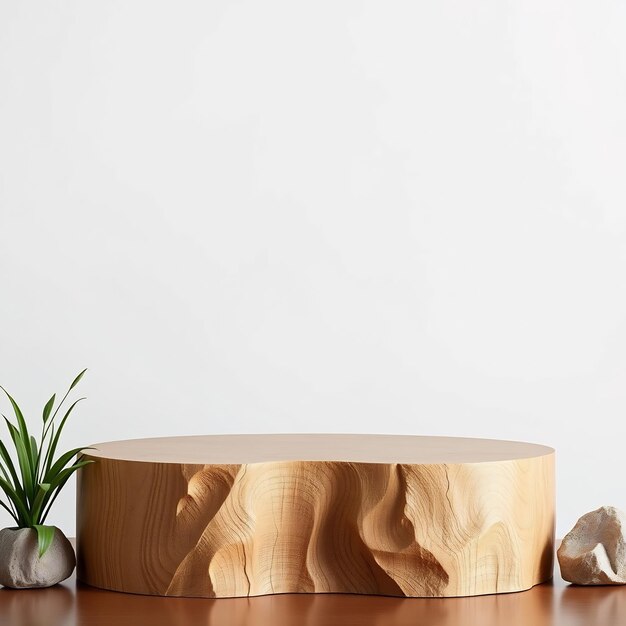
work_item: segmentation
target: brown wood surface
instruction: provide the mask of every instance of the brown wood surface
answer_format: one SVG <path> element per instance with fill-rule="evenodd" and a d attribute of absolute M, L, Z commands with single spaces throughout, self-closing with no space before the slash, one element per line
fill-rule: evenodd
<path fill-rule="evenodd" d="M 0 588 L 0 626 L 231 626 L 620 626 L 626 624 L 626 587 L 577 587 L 568 585 L 557 575 L 552 583 L 542 584 L 525 592 L 462 598 L 401 598 L 332 594 L 289 594 L 251 598 L 219 599 L 154 597 L 111 592 L 76 583 L 74 578 L 53 588 L 36 590 L 13 590 Z"/>
<path fill-rule="evenodd" d="M 296 592 L 324 592 L 378 594 L 394 596 L 459 596 L 518 591 L 549 579 L 552 567 L 554 520 L 554 451 L 547 447 L 523 443 L 451 438 L 368 435 L 242 435 L 158 439 L 100 444 L 86 456 L 96 461 L 78 474 L 78 577 L 85 582 L 107 589 L 156 595 L 230 597 Z"/>
<path fill-rule="evenodd" d="M 238 465 L 278 461 L 320 461 L 415 464 L 476 463 L 534 458 L 551 454 L 555 451 L 547 446 L 523 442 L 473 438 L 368 434 L 314 434 L 256 434 L 183 436 L 115 441 L 96 444 L 89 454 L 95 458 L 182 464 Z"/>

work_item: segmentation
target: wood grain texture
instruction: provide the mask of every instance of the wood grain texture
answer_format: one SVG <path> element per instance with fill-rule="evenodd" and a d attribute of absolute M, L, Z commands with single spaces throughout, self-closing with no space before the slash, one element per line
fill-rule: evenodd
<path fill-rule="evenodd" d="M 158 439 L 97 445 L 87 456 L 97 461 L 80 471 L 78 483 L 78 577 L 86 583 L 108 589 L 155 595 L 226 597 L 295 592 L 338 592 L 408 596 L 463 596 L 523 590 L 552 577 L 554 526 L 554 450 L 541 446 L 484 440 L 362 435 L 261 435 Z"/>

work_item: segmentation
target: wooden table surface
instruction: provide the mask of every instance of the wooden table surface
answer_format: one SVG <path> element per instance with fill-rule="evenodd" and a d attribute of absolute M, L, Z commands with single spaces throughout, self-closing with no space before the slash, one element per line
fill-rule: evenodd
<path fill-rule="evenodd" d="M 555 449 L 542 445 L 523 442 L 473 438 L 404 435 L 315 433 L 293 434 L 261 434 L 205 435 L 134 439 L 93 444 L 85 456 L 105 460 L 139 461 L 153 463 L 198 464 L 244 464 L 280 461 L 339 461 L 359 463 L 409 464 L 478 463 L 528 459 L 553 455 Z"/>
<path fill-rule="evenodd" d="M 626 587 L 576 587 L 567 585 L 557 576 L 552 583 L 543 584 L 524 592 L 465 598 L 426 599 L 327 594 L 292 594 L 247 598 L 228 599 L 172 598 L 143 596 L 105 591 L 75 583 L 74 577 L 62 584 L 49 589 L 20 591 L 0 588 L 0 626 L 183 626 L 293 626 L 430 626 L 613 626 L 626 625 Z"/>

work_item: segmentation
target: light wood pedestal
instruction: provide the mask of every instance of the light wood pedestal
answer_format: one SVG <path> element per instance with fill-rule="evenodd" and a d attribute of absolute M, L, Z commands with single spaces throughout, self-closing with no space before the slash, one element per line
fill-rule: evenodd
<path fill-rule="evenodd" d="M 136 440 L 98 444 L 84 456 L 96 461 L 78 473 L 78 577 L 85 583 L 106 589 L 152 595 L 230 597 L 296 592 L 334 592 L 404 596 L 466 596 L 524 590 L 551 578 L 554 546 L 554 451 L 544 446 L 508 441 L 410 436 L 313 434 L 309 435 L 223 435 Z"/>

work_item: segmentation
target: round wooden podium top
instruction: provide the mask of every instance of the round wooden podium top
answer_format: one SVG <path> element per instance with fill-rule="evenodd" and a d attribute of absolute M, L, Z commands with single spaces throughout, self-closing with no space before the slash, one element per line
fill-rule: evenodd
<path fill-rule="evenodd" d="M 467 438 L 366 434 L 243 434 L 239 435 L 209 435 L 140 439 L 100 443 L 85 452 L 86 456 L 105 459 L 158 463 L 235 465 L 255 463 L 289 461 L 325 461 L 367 463 L 432 464 L 496 462 L 540 457 L 553 454 L 555 450 L 546 446 L 522 442 Z"/>

